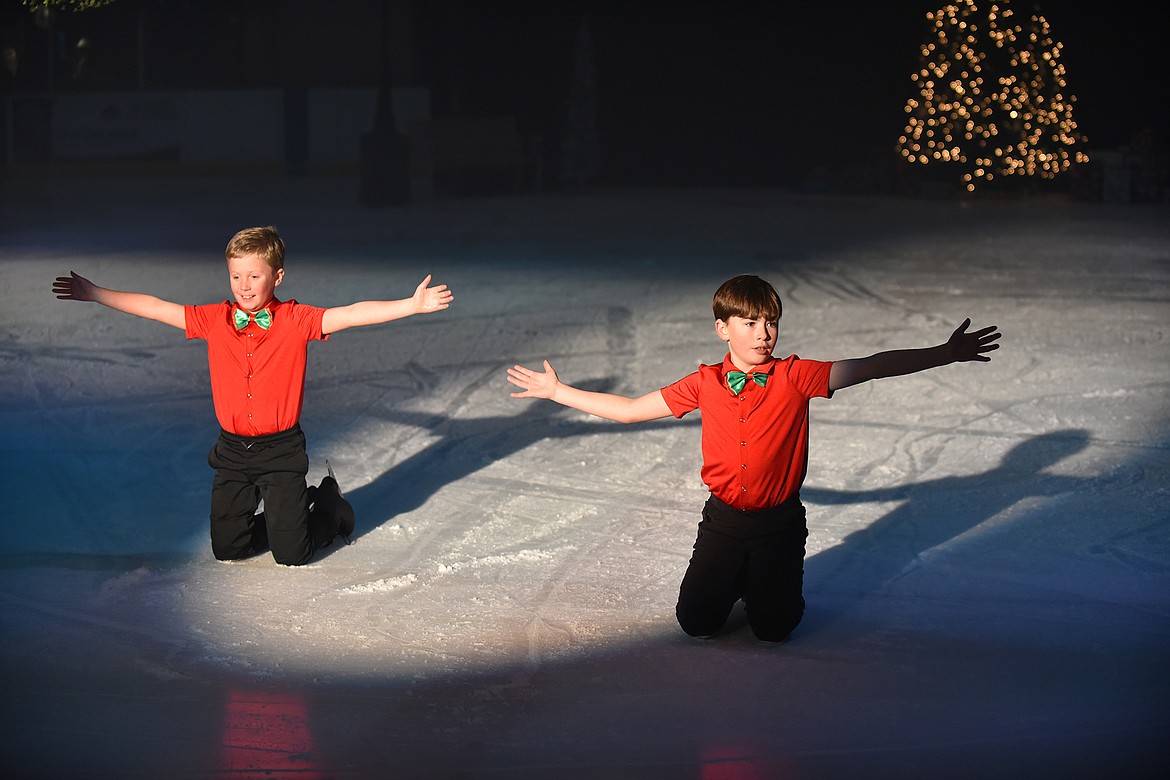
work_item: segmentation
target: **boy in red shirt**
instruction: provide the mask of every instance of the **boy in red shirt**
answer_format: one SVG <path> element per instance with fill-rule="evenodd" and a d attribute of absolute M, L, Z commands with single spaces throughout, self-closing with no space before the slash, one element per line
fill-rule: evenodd
<path fill-rule="evenodd" d="M 446 285 L 429 286 L 432 276 L 426 276 L 409 299 L 389 301 L 366 301 L 329 309 L 276 299 L 275 288 L 284 280 L 284 242 L 274 227 L 255 227 L 238 232 L 225 249 L 233 302 L 205 305 L 180 305 L 145 294 L 105 289 L 74 273 L 57 279 L 52 289 L 59 299 L 97 302 L 110 308 L 184 329 L 188 338 L 206 339 L 214 408 L 222 431 L 208 458 L 214 472 L 209 528 L 214 556 L 222 561 L 248 557 L 269 548 L 278 563 L 301 566 L 338 534 L 347 539 L 355 524 L 351 506 L 342 498 L 332 473 L 317 487 L 306 487 L 308 460 L 299 420 L 302 408 L 308 341 L 326 341 L 330 334 L 355 326 L 371 325 L 447 308 L 454 296 Z M 265 512 L 255 514 L 262 498 Z"/>
<path fill-rule="evenodd" d="M 509 381 L 522 389 L 513 398 L 545 398 L 606 419 L 628 423 L 684 415 L 699 408 L 702 419 L 702 478 L 712 493 L 704 507 L 692 556 L 681 584 L 675 615 L 684 631 L 691 636 L 711 636 L 722 627 L 736 601 L 743 600 L 751 629 L 761 641 L 783 641 L 804 616 L 803 567 L 807 526 L 799 492 L 807 471 L 809 399 L 830 397 L 837 390 L 874 379 L 902 375 L 963 361 L 988 362 L 1000 336 L 993 325 L 968 334 L 969 319 L 956 329 L 946 343 L 926 349 L 888 351 L 861 358 L 831 362 L 773 357 L 782 305 L 772 285 L 756 276 L 741 275 L 726 281 L 714 295 L 715 334 L 728 344 L 728 354 L 719 365 L 706 365 L 673 384 L 637 398 L 581 390 L 562 383 L 547 360 L 541 373 L 518 365 L 509 370 Z"/>

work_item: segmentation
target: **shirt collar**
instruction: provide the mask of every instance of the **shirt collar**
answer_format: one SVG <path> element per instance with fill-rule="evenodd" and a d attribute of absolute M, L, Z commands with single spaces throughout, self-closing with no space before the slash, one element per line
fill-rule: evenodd
<path fill-rule="evenodd" d="M 274 297 L 270 301 L 265 307 L 269 312 L 275 314 L 278 308 L 282 305 L 282 301 Z M 234 301 L 224 301 L 230 305 L 230 309 L 229 314 L 234 315 L 234 310 L 242 310 L 240 306 Z"/>
<path fill-rule="evenodd" d="M 773 357 L 763 364 L 752 368 L 747 373 L 757 373 L 772 376 L 777 360 Z M 730 371 L 737 371 L 739 370 L 732 361 L 730 353 L 725 356 L 721 369 L 721 373 L 724 377 Z"/>
<path fill-rule="evenodd" d="M 281 301 L 274 297 L 270 301 L 264 308 L 268 310 L 274 322 L 278 308 L 282 305 Z M 228 321 L 233 322 L 237 310 L 243 311 L 239 305 L 234 301 L 224 301 L 230 304 L 228 316 Z"/>

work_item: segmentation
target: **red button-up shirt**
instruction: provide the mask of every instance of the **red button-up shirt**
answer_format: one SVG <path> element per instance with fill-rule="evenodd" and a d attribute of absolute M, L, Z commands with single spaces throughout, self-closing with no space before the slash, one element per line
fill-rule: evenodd
<path fill-rule="evenodd" d="M 209 370 L 215 412 L 220 425 L 226 431 L 243 436 L 260 436 L 290 429 L 299 422 L 303 401 L 308 341 L 329 339 L 322 331 L 322 319 L 325 309 L 297 303 L 274 300 L 268 307 L 273 319 L 267 331 L 252 322 L 237 332 L 233 320 L 234 303 L 229 302 L 185 307 L 187 339 L 201 338 L 207 340 Z"/>
<path fill-rule="evenodd" d="M 735 368 L 728 355 L 721 365 L 702 365 L 697 371 L 662 389 L 662 395 L 673 415 L 679 418 L 698 408 L 702 416 L 702 479 L 714 495 L 727 504 L 738 509 L 755 510 L 773 507 L 798 494 L 807 472 L 809 431 L 809 400 L 815 397 L 830 398 L 829 373 L 833 363 L 800 359 L 794 355 L 782 360 L 774 360 L 753 370 L 768 375 L 767 385 L 761 387 L 749 378 L 739 395 L 730 391 L 725 374 Z"/>

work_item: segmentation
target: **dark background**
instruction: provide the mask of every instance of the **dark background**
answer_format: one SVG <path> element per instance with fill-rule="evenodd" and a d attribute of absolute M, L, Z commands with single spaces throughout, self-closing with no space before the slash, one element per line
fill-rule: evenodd
<path fill-rule="evenodd" d="M 800 183 L 820 171 L 836 177 L 881 178 L 896 165 L 895 142 L 903 127 L 903 104 L 915 93 L 909 77 L 918 67 L 918 45 L 927 39 L 925 14 L 941 6 L 941 0 L 794 3 L 775 0 L 433 0 L 119 0 L 100 10 L 58 13 L 46 28 L 17 0 L 4 0 L 2 46 L 19 52 L 18 72 L 0 68 L 4 91 L 19 94 L 102 89 L 185 89 L 289 86 L 418 85 L 430 87 L 434 116 L 515 115 L 523 132 L 540 135 L 552 155 L 564 136 L 578 31 L 587 19 L 596 81 L 596 121 L 601 150 L 601 180 L 612 184 L 770 186 Z M 1018 14 L 1038 7 L 1063 45 L 1069 90 L 1077 99 L 1074 115 L 1092 150 L 1124 149 L 1142 129 L 1153 129 L 1155 148 L 1164 149 L 1170 120 L 1158 51 L 1163 33 L 1158 4 L 1136 0 L 1014 3 Z M 80 69 L 77 42 L 89 43 Z"/>

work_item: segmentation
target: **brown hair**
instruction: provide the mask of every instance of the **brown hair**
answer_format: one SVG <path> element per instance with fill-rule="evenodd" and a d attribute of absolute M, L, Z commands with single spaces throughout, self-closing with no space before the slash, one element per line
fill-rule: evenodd
<path fill-rule="evenodd" d="M 733 316 L 756 320 L 778 321 L 782 313 L 782 302 L 777 292 L 770 283 L 754 275 L 739 275 L 728 280 L 721 285 L 714 295 L 712 305 L 715 318 L 725 322 Z"/>
<path fill-rule="evenodd" d="M 229 242 L 225 253 L 227 259 L 253 254 L 257 254 L 274 272 L 283 268 L 285 245 L 276 228 L 271 226 L 244 229 L 235 234 Z"/>

